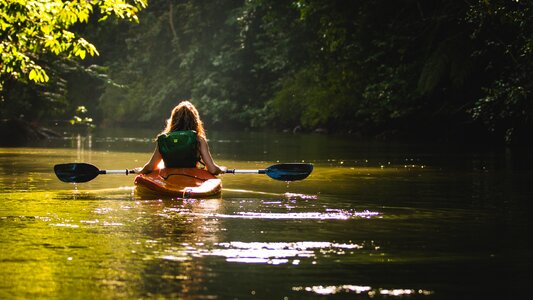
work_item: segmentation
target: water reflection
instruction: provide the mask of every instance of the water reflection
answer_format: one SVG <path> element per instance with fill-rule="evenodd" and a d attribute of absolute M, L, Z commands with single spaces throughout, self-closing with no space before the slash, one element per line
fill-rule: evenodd
<path fill-rule="evenodd" d="M 184 212 L 184 214 L 214 218 L 226 218 L 249 219 L 276 219 L 281 220 L 285 219 L 294 220 L 345 220 L 358 217 L 361 218 L 369 218 L 379 216 L 378 212 L 365 211 L 361 212 L 353 211 L 347 211 L 330 209 L 329 212 L 310 212 L 288 213 L 271 213 L 249 212 L 240 212 L 238 211 L 233 214 L 211 213 L 188 213 Z M 272 202 L 267 202 L 268 204 L 272 204 Z"/>
<path fill-rule="evenodd" d="M 91 134 L 85 135 L 77 134 L 72 140 L 76 145 L 76 155 L 77 153 L 76 162 L 92 161 L 92 139 L 93 139 Z"/>
<path fill-rule="evenodd" d="M 372 251 L 380 248 L 372 242 L 363 242 L 359 244 L 347 243 L 321 242 L 304 241 L 298 242 L 246 242 L 235 241 L 231 242 L 216 243 L 210 248 L 200 245 L 195 249 L 190 250 L 189 255 L 198 256 L 217 256 L 224 257 L 228 262 L 243 263 L 266 263 L 275 265 L 289 263 L 296 265 L 300 264 L 303 259 L 311 260 L 311 263 L 316 264 L 316 260 L 334 255 L 354 254 L 353 251 L 364 249 Z"/>
<path fill-rule="evenodd" d="M 396 289 L 373 288 L 369 286 L 351 285 L 341 285 L 337 286 L 325 286 L 293 287 L 293 291 L 303 292 L 302 291 L 315 293 L 321 295 L 332 295 L 341 293 L 352 294 L 366 294 L 368 297 L 373 298 L 379 295 L 383 296 L 394 297 L 418 296 L 429 296 L 435 293 L 433 291 L 418 289 L 419 290 L 411 289 L 402 289 L 394 288 Z"/>
<path fill-rule="evenodd" d="M 180 298 L 192 294 L 203 294 L 207 297 L 212 297 L 209 294 L 205 295 L 204 287 L 210 276 L 205 270 L 208 266 L 202 261 L 197 259 L 191 249 L 195 249 L 193 245 L 199 246 L 219 242 L 218 232 L 223 232 L 218 220 L 199 218 L 191 218 L 184 216 L 181 212 L 185 211 L 193 213 L 211 213 L 219 210 L 221 205 L 221 199 L 209 199 L 203 200 L 187 199 L 185 200 L 169 200 L 139 201 L 140 205 L 153 207 L 152 214 L 143 218 L 136 223 L 146 234 L 149 239 L 136 241 L 142 250 L 138 253 L 142 258 L 144 266 L 143 276 L 144 286 L 149 295 L 165 295 Z"/>

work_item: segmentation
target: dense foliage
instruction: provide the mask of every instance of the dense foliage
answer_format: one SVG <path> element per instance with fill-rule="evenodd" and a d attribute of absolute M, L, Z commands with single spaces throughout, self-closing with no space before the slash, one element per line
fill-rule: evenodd
<path fill-rule="evenodd" d="M 74 65 L 72 61 L 61 59 L 63 57 L 69 58 L 76 57 L 83 59 L 88 55 L 92 56 L 98 53 L 94 45 L 71 29 L 77 24 L 88 22 L 91 16 L 104 20 L 111 16 L 138 22 L 137 14 L 140 9 L 146 6 L 145 0 L 130 0 L 131 4 L 122 0 L 68 1 L 52 0 L 0 0 L 0 91 L 2 91 L 2 102 L 8 99 L 9 103 L 2 103 L 2 111 L 4 115 L 18 113 L 23 114 L 26 110 L 34 117 L 37 110 L 46 113 L 46 105 L 55 102 L 66 102 L 60 94 L 65 92 L 66 81 L 58 74 L 72 69 Z M 43 87 L 38 84 L 48 82 L 50 78 L 49 74 L 56 75 L 49 87 Z"/>
<path fill-rule="evenodd" d="M 140 25 L 116 22 L 105 26 L 92 22 L 77 31 L 86 34 L 99 50 L 100 57 L 86 61 L 86 71 L 52 79 L 47 89 L 61 91 L 53 86 L 67 86 L 63 99 L 73 108 L 84 105 L 93 113 L 97 123 L 108 124 L 141 122 L 159 127 L 171 108 L 181 99 L 190 99 L 197 104 L 205 121 L 212 126 L 314 130 L 318 128 L 336 132 L 350 132 L 361 135 L 386 137 L 390 135 L 447 138 L 451 136 L 469 138 L 475 135 L 510 141 L 524 139 L 531 134 L 533 111 L 530 99 L 533 89 L 530 79 L 533 67 L 533 5 L 531 1 L 484 0 L 472 1 L 443 1 L 401 0 L 397 1 L 303 0 L 278 1 L 258 0 L 236 1 L 163 1 L 151 0 L 148 8 L 139 14 Z M 18 98 L 29 108 L 43 102 L 32 94 Z M 59 74 L 70 66 L 63 61 L 64 65 L 53 63 Z M 20 95 L 29 89 L 16 89 Z"/>

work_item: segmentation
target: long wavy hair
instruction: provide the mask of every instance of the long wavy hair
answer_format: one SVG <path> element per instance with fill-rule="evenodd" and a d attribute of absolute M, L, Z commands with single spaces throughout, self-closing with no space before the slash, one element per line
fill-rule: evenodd
<path fill-rule="evenodd" d="M 166 127 L 162 133 L 167 133 L 173 131 L 178 131 L 193 130 L 197 132 L 197 135 L 205 139 L 206 137 L 204 128 L 198 112 L 194 105 L 188 101 L 183 101 L 173 108 L 170 118 L 166 122 Z"/>

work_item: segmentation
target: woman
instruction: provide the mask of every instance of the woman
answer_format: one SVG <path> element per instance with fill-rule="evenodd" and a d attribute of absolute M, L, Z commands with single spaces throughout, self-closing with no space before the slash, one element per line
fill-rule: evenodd
<path fill-rule="evenodd" d="M 198 112 L 194 105 L 188 101 L 182 101 L 172 110 L 171 117 L 167 120 L 165 129 L 157 138 L 156 146 L 153 154 L 150 160 L 145 164 L 143 168 L 136 168 L 136 173 L 146 174 L 155 170 L 162 159 L 165 163 L 165 167 L 172 168 L 184 168 L 197 167 L 198 164 L 204 164 L 208 171 L 215 175 L 220 174 L 225 172 L 226 168 L 219 166 L 214 162 L 209 150 L 203 125 Z"/>

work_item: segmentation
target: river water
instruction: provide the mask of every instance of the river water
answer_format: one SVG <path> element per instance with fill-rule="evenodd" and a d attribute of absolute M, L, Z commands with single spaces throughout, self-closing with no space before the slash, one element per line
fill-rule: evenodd
<path fill-rule="evenodd" d="M 311 162 L 315 167 L 312 175 L 303 181 L 287 183 L 273 180 L 264 175 L 222 175 L 223 192 L 220 197 L 201 199 L 142 198 L 135 193 L 132 175 L 101 175 L 87 183 L 73 185 L 60 182 L 53 173 L 54 164 L 69 162 L 87 162 L 104 169 L 123 169 L 141 166 L 149 157 L 153 148 L 153 131 L 116 129 L 76 135 L 25 148 L 0 148 L 0 299 L 324 299 L 520 299 L 531 297 L 533 257 L 530 210 L 533 197 L 533 163 L 527 151 L 446 145 L 429 145 L 359 142 L 346 137 L 300 134 L 208 132 L 211 150 L 217 163 L 231 168 L 248 169 L 263 168 L 279 162 Z"/>

